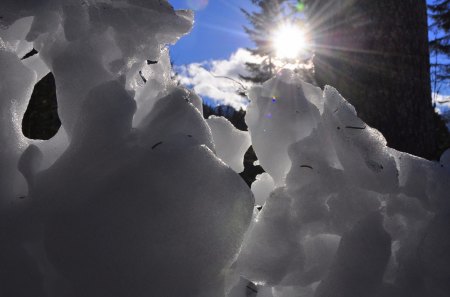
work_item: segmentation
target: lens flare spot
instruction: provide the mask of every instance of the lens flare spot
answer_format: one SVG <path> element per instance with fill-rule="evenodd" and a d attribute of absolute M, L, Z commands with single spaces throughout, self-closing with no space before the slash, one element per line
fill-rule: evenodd
<path fill-rule="evenodd" d="M 207 0 L 187 0 L 187 4 L 189 8 L 196 11 L 199 10 L 205 9 L 207 6 L 209 1 Z"/>
<path fill-rule="evenodd" d="M 296 9 L 298 12 L 302 12 L 305 8 L 305 4 L 303 2 L 299 1 L 296 5 Z"/>

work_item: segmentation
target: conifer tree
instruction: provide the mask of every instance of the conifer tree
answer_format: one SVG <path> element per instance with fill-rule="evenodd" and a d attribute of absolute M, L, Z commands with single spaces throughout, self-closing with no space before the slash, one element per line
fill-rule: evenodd
<path fill-rule="evenodd" d="M 246 63 L 246 67 L 250 74 L 249 76 L 240 75 L 245 80 L 257 83 L 261 83 L 271 78 L 275 72 L 274 53 L 270 38 L 271 36 L 270 32 L 281 22 L 286 14 L 284 5 L 288 0 L 252 0 L 252 3 L 258 7 L 258 11 L 252 12 L 242 9 L 242 11 L 250 22 L 251 27 L 244 27 L 245 31 L 257 47 L 253 49 L 248 49 L 253 55 L 257 55 L 263 57 L 263 61 L 260 63 Z"/>
<path fill-rule="evenodd" d="M 431 73 L 434 91 L 437 92 L 442 84 L 448 83 L 450 79 L 450 0 L 435 0 L 430 4 L 428 5 L 429 15 L 432 20 L 430 27 L 431 31 L 434 33 L 434 37 L 430 42 L 430 53 L 436 59 L 432 59 L 431 66 Z"/>

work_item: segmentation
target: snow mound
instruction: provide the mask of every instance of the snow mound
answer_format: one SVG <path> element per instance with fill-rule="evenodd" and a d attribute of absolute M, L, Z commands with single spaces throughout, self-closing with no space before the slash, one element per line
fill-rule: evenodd
<path fill-rule="evenodd" d="M 256 154 L 267 173 L 255 181 L 252 188 L 258 203 L 262 204 L 271 186 L 269 181 L 272 177 L 277 187 L 270 195 L 248 231 L 236 264 L 237 269 L 247 279 L 272 290 L 273 296 L 408 296 L 417 276 L 425 282 L 420 288 L 422 296 L 444 296 L 448 289 L 442 282 L 450 276 L 442 267 L 449 263 L 443 251 L 447 244 L 446 239 L 439 243 L 430 238 L 435 238 L 449 215 L 448 184 L 450 175 L 446 168 L 448 152 L 444 153 L 439 164 L 388 148 L 382 135 L 359 119 L 355 110 L 334 88 L 327 86 L 323 91 L 298 80 L 295 74 L 286 69 L 261 86 L 253 88 L 250 93 L 251 103 L 246 117 Z M 432 257 L 430 250 L 439 249 L 441 257 Z M 429 267 L 427 271 L 413 269 L 412 267 Z M 393 291 L 395 295 L 377 295 L 372 293 L 386 294 Z M 424 258 L 419 256 L 423 248 Z M 437 258 L 444 262 L 437 264 Z"/>
<path fill-rule="evenodd" d="M 231 266 L 239 250 L 253 213 L 254 198 L 246 183 L 217 156 L 211 128 L 203 118 L 201 99 L 193 92 L 176 86 L 170 78 L 170 60 L 165 46 L 176 41 L 191 29 L 193 18 L 192 12 L 174 10 L 166 1 L 130 1 L 3 1 L 0 7 L 5 16 L 0 20 L 5 28 L 1 35 L 0 65 L 1 69 L 0 136 L 3 145 L 0 156 L 0 202 L 1 206 L 0 259 L 2 265 L 0 295 L 11 296 L 224 296 L 224 271 Z M 55 137 L 48 141 L 33 141 L 22 137 L 20 124 L 36 80 L 51 70 L 56 78 L 58 110 L 63 126 Z M 250 136 L 226 125 L 232 140 L 248 147 Z M 39 53 L 22 61 L 22 56 L 34 47 Z"/>

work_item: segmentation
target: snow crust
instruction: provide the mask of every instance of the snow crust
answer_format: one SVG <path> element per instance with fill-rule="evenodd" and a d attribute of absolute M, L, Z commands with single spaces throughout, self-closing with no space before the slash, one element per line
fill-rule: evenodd
<path fill-rule="evenodd" d="M 293 72 L 285 70 L 263 85 L 252 87 L 246 118 L 249 132 L 240 131 L 224 118 L 214 117 L 204 121 L 201 98 L 192 91 L 176 85 L 171 79 L 170 59 L 166 47 L 191 30 L 194 15 L 187 11 L 175 11 L 166 0 L 121 0 L 53 1 L 3 0 L 0 4 L 0 296 L 95 297 L 103 296 L 272 297 L 357 297 L 414 296 L 437 297 L 450 296 L 450 235 L 450 150 L 446 151 L 437 163 L 387 148 L 383 135 L 360 120 L 354 108 L 332 87 L 321 89 L 305 83 Z M 22 135 L 21 124 L 34 84 L 50 71 L 55 75 L 61 130 L 49 141 L 29 140 Z M 237 173 L 243 171 L 243 156 L 251 143 L 264 172 L 249 189 Z M 35 56 L 22 59 L 33 47 L 39 52 Z"/>

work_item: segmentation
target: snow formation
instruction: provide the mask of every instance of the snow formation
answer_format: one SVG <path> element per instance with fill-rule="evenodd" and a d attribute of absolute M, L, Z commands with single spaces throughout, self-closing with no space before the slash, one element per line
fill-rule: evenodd
<path fill-rule="evenodd" d="M 272 287 L 271 296 L 359 297 L 364 296 L 445 296 L 449 294 L 450 235 L 443 233 L 450 228 L 450 201 L 448 194 L 450 189 L 449 150 L 443 154 L 439 163 L 425 160 L 387 147 L 384 137 L 357 117 L 355 109 L 333 88 L 328 86 L 323 90 L 304 83 L 291 71 L 281 71 L 278 76 L 261 86 L 254 87 L 250 93 L 251 104 L 248 108 L 246 119 L 252 139 L 252 144 L 262 166 L 275 182 L 277 188 L 271 192 L 262 209 L 252 222 L 235 265 L 242 276 L 263 287 Z M 251 186 L 258 202 L 262 200 L 270 184 L 266 177 L 261 177 Z"/>
<path fill-rule="evenodd" d="M 190 11 L 175 11 L 166 0 L 2 0 L 0 7 L 0 296 L 93 297 L 111 296 L 262 297 L 327 297 L 448 296 L 450 292 L 450 198 L 450 151 L 445 152 L 439 162 L 432 162 L 388 148 L 383 136 L 359 119 L 354 108 L 331 86 L 322 90 L 302 81 L 291 71 L 285 70 L 263 85 L 252 88 L 246 119 L 249 132 L 238 131 L 224 118 L 212 117 L 204 121 L 201 98 L 191 91 L 176 85 L 170 78 L 170 61 L 166 45 L 174 43 L 191 29 L 194 17 Z M 61 130 L 49 141 L 29 140 L 22 135 L 21 124 L 34 84 L 50 71 L 55 75 Z M 243 170 L 243 156 L 251 143 L 264 171 L 249 189 L 237 173 Z M 27 59 L 20 59 L 34 47 L 39 53 Z"/>

